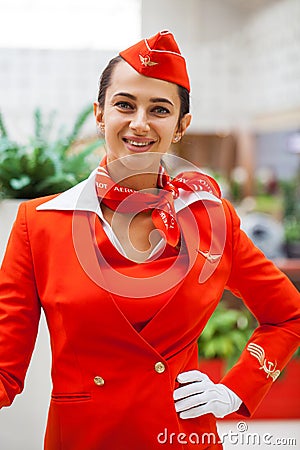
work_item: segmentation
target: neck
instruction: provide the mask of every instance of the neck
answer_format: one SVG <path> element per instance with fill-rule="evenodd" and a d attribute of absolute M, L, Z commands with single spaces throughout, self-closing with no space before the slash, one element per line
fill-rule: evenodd
<path fill-rule="evenodd" d="M 157 157 L 145 160 L 141 158 L 137 159 L 131 159 L 127 157 L 111 161 L 107 160 L 107 169 L 113 181 L 114 181 L 120 185 L 126 187 L 136 190 L 149 189 L 157 187 L 157 179 L 160 165 L 160 161 Z"/>
<path fill-rule="evenodd" d="M 142 174 L 131 176 L 127 176 L 129 177 L 125 178 L 119 182 L 120 185 L 126 187 L 136 190 L 141 190 L 155 188 L 157 185 L 157 174 L 150 174 L 144 173 L 146 174 Z"/>

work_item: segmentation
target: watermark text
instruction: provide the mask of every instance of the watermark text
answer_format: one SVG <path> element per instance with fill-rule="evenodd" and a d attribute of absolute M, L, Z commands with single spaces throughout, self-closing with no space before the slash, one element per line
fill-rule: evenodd
<path fill-rule="evenodd" d="M 262 434 L 255 432 L 249 432 L 247 423 L 242 421 L 236 424 L 236 429 L 219 435 L 212 432 L 208 432 L 200 434 L 195 432 L 187 434 L 183 432 L 178 433 L 170 432 L 166 427 L 162 432 L 157 435 L 157 440 L 160 445 L 169 444 L 178 444 L 185 445 L 189 444 L 200 445 L 198 444 L 207 445 L 225 444 L 227 443 L 238 446 L 249 446 L 250 448 L 254 446 L 266 445 L 274 447 L 275 446 L 291 446 L 297 448 L 297 439 L 292 437 L 277 437 L 272 434 L 267 432 Z"/>

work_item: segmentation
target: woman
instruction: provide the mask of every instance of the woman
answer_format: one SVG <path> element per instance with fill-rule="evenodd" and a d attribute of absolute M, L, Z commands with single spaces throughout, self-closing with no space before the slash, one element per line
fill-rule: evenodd
<path fill-rule="evenodd" d="M 251 242 L 239 228 L 239 220 L 231 205 L 221 197 L 219 187 L 213 179 L 198 172 L 184 172 L 171 179 L 161 163 L 171 144 L 181 138 L 190 124 L 189 101 L 189 81 L 184 60 L 171 33 L 164 31 L 125 50 L 107 66 L 101 78 L 98 102 L 94 106 L 96 122 L 106 141 L 106 157 L 86 181 L 62 194 L 22 203 L 13 229 L 1 271 L 0 296 L 0 406 L 8 406 L 21 391 L 36 337 L 41 306 L 45 311 L 51 339 L 53 388 L 45 439 L 45 450 L 133 450 L 167 448 L 223 448 L 216 431 L 216 419 L 235 411 L 245 416 L 252 414 L 299 344 L 300 314 L 299 293 L 287 279 Z M 201 371 L 198 361 L 197 339 L 221 298 L 225 286 L 240 296 L 260 322 L 237 363 L 217 385 Z"/>

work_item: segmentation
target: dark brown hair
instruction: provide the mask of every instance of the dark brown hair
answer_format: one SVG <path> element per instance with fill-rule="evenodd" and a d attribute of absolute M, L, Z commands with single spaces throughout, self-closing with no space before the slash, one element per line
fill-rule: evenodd
<path fill-rule="evenodd" d="M 117 56 L 111 60 L 103 71 L 99 83 L 98 102 L 101 109 L 103 110 L 104 108 L 106 92 L 111 83 L 112 74 L 115 67 L 119 62 L 123 60 L 122 56 Z M 189 93 L 187 89 L 181 86 L 177 85 L 178 87 L 178 92 L 180 100 L 180 112 L 178 122 L 178 126 L 180 126 L 181 120 L 190 110 L 190 98 Z"/>

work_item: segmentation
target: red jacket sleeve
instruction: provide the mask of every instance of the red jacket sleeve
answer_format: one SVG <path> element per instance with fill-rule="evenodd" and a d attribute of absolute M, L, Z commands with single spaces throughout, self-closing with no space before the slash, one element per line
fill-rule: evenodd
<path fill-rule="evenodd" d="M 241 298 L 256 318 L 259 324 L 250 339 L 237 362 L 221 381 L 236 393 L 244 401 L 238 413 L 248 416 L 252 415 L 255 410 L 297 348 L 300 342 L 300 294 L 294 286 L 284 274 L 256 248 L 252 242 L 240 228 L 240 220 L 231 205 L 226 202 L 232 216 L 233 244 L 232 268 L 228 282 L 229 289 Z"/>
<path fill-rule="evenodd" d="M 23 388 L 25 375 L 30 361 L 37 334 L 40 315 L 40 303 L 37 295 L 34 277 L 30 246 L 28 238 L 26 222 L 26 205 L 24 202 L 19 209 L 18 215 L 12 230 L 0 272 L 0 408 L 11 404 L 16 394 L 20 393 Z"/>

